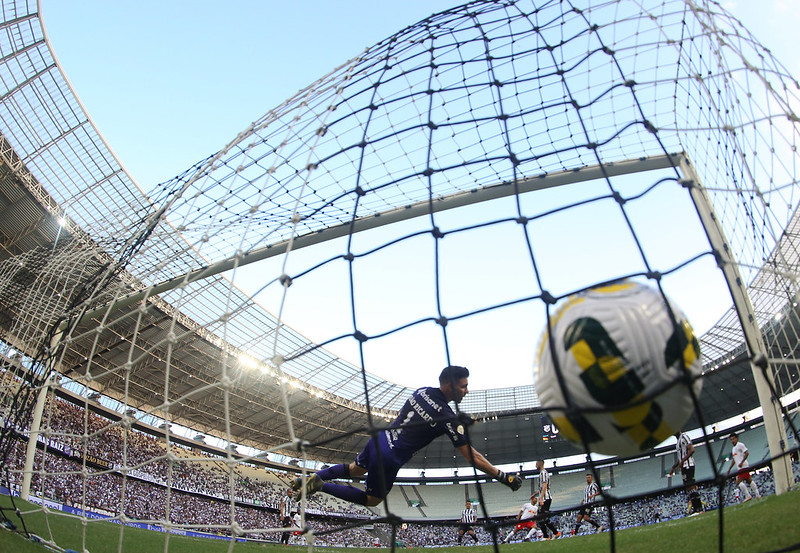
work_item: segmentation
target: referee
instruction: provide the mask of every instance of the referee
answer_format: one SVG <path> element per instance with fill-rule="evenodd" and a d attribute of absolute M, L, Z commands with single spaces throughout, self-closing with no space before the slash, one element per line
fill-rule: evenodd
<path fill-rule="evenodd" d="M 472 526 L 476 521 L 476 512 L 468 499 L 465 504 L 465 509 L 462 511 L 458 533 L 458 544 L 461 545 L 464 534 L 469 534 L 473 539 L 475 543 L 478 543 L 478 539 Z"/>
<path fill-rule="evenodd" d="M 280 502 L 280 516 L 283 529 L 284 528 L 289 528 L 293 525 L 292 514 L 293 512 L 297 511 L 296 503 L 293 497 L 293 491 L 290 487 Z M 282 532 L 280 543 L 287 545 L 289 544 L 290 535 L 290 531 Z"/>

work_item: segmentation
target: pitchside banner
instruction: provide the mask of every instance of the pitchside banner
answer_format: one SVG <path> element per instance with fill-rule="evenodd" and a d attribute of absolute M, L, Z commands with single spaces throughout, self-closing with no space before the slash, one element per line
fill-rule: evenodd
<path fill-rule="evenodd" d="M 83 462 L 84 457 L 82 448 L 75 448 L 51 438 L 47 438 L 41 432 L 37 436 L 37 443 L 41 444 L 46 450 L 57 451 L 68 458 Z M 105 469 L 111 469 L 115 468 L 114 464 L 106 459 L 88 453 L 85 458 L 86 462 Z M 30 431 L 17 425 L 13 425 L 12 429 L 19 435 L 29 439 Z M 4 426 L 8 422 L 6 418 L 2 419 Z"/>

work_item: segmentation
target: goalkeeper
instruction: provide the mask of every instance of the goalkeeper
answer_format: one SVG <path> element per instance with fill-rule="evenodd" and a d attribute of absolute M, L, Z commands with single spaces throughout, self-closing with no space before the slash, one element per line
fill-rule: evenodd
<path fill-rule="evenodd" d="M 305 484 L 307 496 L 321 491 L 352 503 L 368 506 L 376 506 L 384 500 L 391 489 L 399 469 L 417 452 L 439 436 L 446 434 L 456 448 L 472 466 L 493 477 L 514 491 L 521 487 L 522 481 L 517 474 L 506 474 L 493 465 L 468 443 L 463 423 L 448 405 L 450 401 L 459 403 L 468 392 L 468 368 L 457 366 L 448 366 L 439 375 L 439 387 L 426 387 L 416 390 L 405 403 L 388 429 L 379 432 L 369 440 L 354 462 L 329 467 L 309 476 Z M 367 474 L 364 490 L 346 485 L 332 483 L 327 480 L 360 476 Z M 299 492 L 304 484 L 302 478 L 296 478 L 291 487 Z"/>

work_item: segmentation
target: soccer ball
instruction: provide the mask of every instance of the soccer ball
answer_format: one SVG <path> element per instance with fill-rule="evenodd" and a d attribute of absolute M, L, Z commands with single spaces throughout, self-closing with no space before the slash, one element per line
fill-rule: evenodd
<path fill-rule="evenodd" d="M 552 335 L 545 329 L 538 345 L 534 372 L 535 388 L 541 403 L 565 438 L 594 452 L 618 456 L 635 455 L 654 447 L 680 430 L 692 412 L 694 405 L 685 376 L 698 376 L 702 370 L 699 343 L 683 312 L 671 301 L 667 304 L 659 290 L 636 282 L 626 280 L 569 296 L 551 318 Z M 696 378 L 691 385 L 696 398 L 700 395 L 702 383 Z"/>

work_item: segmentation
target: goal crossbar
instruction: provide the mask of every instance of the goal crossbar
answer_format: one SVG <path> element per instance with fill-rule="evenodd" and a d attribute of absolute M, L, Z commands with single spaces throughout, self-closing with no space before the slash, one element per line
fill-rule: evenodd
<path fill-rule="evenodd" d="M 523 193 L 609 177 L 679 167 L 683 154 L 669 154 L 590 166 L 499 183 L 411 204 L 317 231 L 295 237 L 291 241 L 292 250 L 319 244 L 333 239 L 411 219 L 434 212 L 439 212 Z M 129 293 L 99 307 L 87 311 L 73 324 L 80 323 L 197 281 L 282 254 L 290 244 L 290 240 L 282 240 L 183 274 L 144 289 Z M 61 330 L 65 330 L 66 323 L 62 323 Z"/>

